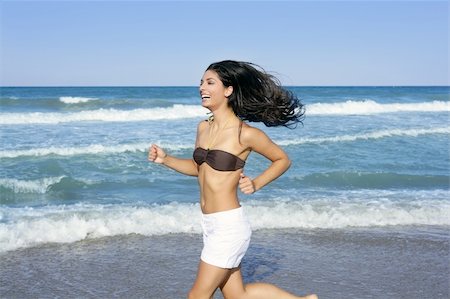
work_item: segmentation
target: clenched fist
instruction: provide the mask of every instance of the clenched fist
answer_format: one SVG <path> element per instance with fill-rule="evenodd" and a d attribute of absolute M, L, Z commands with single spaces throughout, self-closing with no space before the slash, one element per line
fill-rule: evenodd
<path fill-rule="evenodd" d="M 248 177 L 241 173 L 240 176 L 241 176 L 239 182 L 239 187 L 242 193 L 247 194 L 251 194 L 255 192 L 255 188 L 252 180 Z"/>
<path fill-rule="evenodd" d="M 167 154 L 165 153 L 163 149 L 162 149 L 158 146 L 154 144 L 153 143 L 149 149 L 148 158 L 149 161 L 156 163 L 161 164 L 164 162 L 164 158 L 166 158 Z"/>

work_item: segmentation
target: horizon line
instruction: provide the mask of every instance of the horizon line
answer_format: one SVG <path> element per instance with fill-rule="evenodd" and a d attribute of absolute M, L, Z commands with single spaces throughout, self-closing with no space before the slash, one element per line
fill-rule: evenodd
<path fill-rule="evenodd" d="M 198 85 L 15 85 L 1 86 L 0 84 L 0 88 L 83 88 L 87 87 L 92 88 L 109 88 L 113 87 L 128 88 L 143 88 L 147 87 L 152 88 L 171 88 L 175 87 L 188 88 L 198 87 Z M 450 83 L 449 85 L 280 85 L 283 87 L 450 87 Z"/>

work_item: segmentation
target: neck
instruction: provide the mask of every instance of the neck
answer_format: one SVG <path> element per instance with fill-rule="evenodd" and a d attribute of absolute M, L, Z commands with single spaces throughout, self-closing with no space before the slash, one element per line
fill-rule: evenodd
<path fill-rule="evenodd" d="M 227 109 L 227 110 L 213 112 L 214 124 L 215 122 L 218 127 L 222 127 L 226 125 L 226 123 L 227 123 L 231 122 L 233 118 L 237 118 L 236 117 L 231 109 Z"/>

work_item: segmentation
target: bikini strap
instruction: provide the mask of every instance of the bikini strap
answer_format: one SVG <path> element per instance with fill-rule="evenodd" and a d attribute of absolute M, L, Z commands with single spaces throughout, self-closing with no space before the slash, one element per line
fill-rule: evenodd
<path fill-rule="evenodd" d="M 240 145 L 241 143 L 240 139 L 243 123 L 243 122 L 240 118 L 239 120 L 240 122 L 238 130 L 238 141 Z"/>

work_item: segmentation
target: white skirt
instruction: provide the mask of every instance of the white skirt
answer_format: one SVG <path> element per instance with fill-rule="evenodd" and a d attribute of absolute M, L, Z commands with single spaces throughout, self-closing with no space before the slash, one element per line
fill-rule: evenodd
<path fill-rule="evenodd" d="M 201 255 L 201 260 L 207 263 L 218 267 L 231 269 L 239 266 L 243 257 L 247 250 L 250 242 L 251 234 L 251 228 L 249 222 L 245 216 L 242 207 L 231 210 L 202 215 L 203 240 L 204 246 Z"/>

